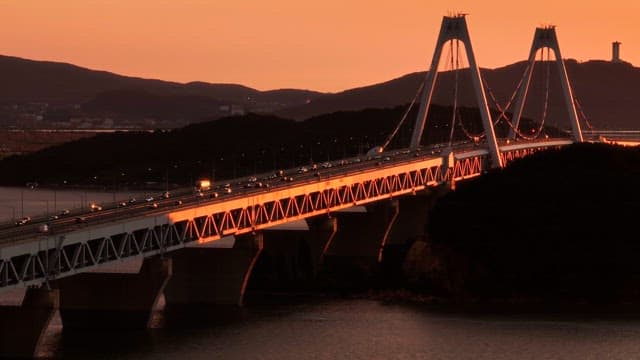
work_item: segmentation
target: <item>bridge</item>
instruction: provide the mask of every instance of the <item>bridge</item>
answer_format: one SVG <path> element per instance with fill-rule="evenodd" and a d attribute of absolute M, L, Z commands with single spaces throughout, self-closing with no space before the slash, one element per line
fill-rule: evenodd
<path fill-rule="evenodd" d="M 507 105 L 493 104 L 499 116 L 491 115 L 484 81 L 475 59 L 464 15 L 444 17 L 430 69 L 411 106 L 420 100 L 410 144 L 405 148 L 387 149 L 390 140 L 397 132 L 397 127 L 385 143 L 365 155 L 242 178 L 216 182 L 207 190 L 180 189 L 165 197 L 148 201 L 105 203 L 100 211 L 77 211 L 54 218 L 38 218 L 19 226 L 12 224 L 0 225 L 0 291 L 13 288 L 28 288 L 22 306 L 0 306 L 0 355 L 32 356 L 54 311 L 59 310 L 65 327 L 148 327 L 152 310 L 162 294 L 168 306 L 188 306 L 192 304 L 242 304 L 247 283 L 257 259 L 266 248 L 286 253 L 300 251 L 297 243 L 290 250 L 291 236 L 280 226 L 305 220 L 307 229 L 302 237 L 314 265 L 314 272 L 338 259 L 351 258 L 371 266 L 384 260 L 386 244 L 423 236 L 427 210 L 439 193 L 453 189 L 456 183 L 478 176 L 536 152 L 584 141 L 604 141 L 637 145 L 639 132 L 599 132 L 595 130 L 582 131 L 582 122 L 565 68 L 554 27 L 536 28 L 527 69 Z M 475 96 L 481 116 L 483 133 L 472 134 L 465 128 L 457 111 L 457 87 L 455 91 L 449 141 L 424 145 L 422 141 L 443 49 L 450 44 L 451 64 L 459 64 L 459 43 L 464 45 Z M 538 128 L 528 132 L 521 131 L 520 122 L 537 53 L 541 49 L 550 49 L 554 52 L 571 130 L 566 137 L 543 136 L 546 110 Z M 99 272 L 105 266 L 136 258 L 145 259 L 138 274 L 111 274 Z M 508 123 L 509 133 L 498 138 L 494 127 L 500 122 Z M 467 140 L 456 139 L 453 135 L 455 127 L 462 128 Z"/>

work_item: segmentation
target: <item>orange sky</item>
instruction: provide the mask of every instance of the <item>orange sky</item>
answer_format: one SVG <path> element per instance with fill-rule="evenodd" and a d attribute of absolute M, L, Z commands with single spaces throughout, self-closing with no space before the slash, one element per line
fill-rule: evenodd
<path fill-rule="evenodd" d="M 431 59 L 442 16 L 454 12 L 466 13 L 476 57 L 481 67 L 495 68 L 527 58 L 535 26 L 555 24 L 563 57 L 584 61 L 592 59 L 611 59 L 611 41 L 622 41 L 621 57 L 637 66 L 640 62 L 640 0 L 583 1 L 543 0 L 534 2 L 485 0 L 478 1 L 380 0 L 324 0 L 320 1 L 274 0 L 0 0 L 0 54 L 36 59 L 66 62 L 93 69 L 112 71 L 119 74 L 183 82 L 196 81 L 243 84 L 262 90 L 282 88 L 301 88 L 333 92 L 388 80 L 412 72 L 426 70 Z"/>

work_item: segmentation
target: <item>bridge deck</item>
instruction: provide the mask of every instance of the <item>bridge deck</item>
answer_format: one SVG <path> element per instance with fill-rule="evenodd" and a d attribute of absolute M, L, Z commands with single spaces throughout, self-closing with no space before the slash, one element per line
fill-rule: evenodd
<path fill-rule="evenodd" d="M 451 181 L 459 181 L 480 175 L 488 169 L 488 151 L 476 144 L 456 144 L 452 152 L 439 145 L 414 152 L 405 149 L 384 153 L 369 159 L 353 158 L 334 161 L 332 166 L 304 172 L 297 169 L 289 169 L 284 174 L 286 181 L 263 174 L 264 187 L 246 187 L 247 177 L 230 182 L 233 193 L 222 195 L 221 188 L 208 191 L 199 196 L 191 189 L 175 192 L 175 196 L 157 201 L 158 207 L 152 209 L 145 203 L 122 207 L 107 207 L 102 211 L 81 214 L 87 222 L 76 223 L 73 218 L 63 218 L 50 222 L 50 232 L 38 233 L 38 224 L 48 220 L 42 219 L 29 225 L 0 228 L 0 288 L 40 283 L 48 278 L 68 276 L 105 263 L 136 256 L 149 256 L 178 249 L 192 242 L 208 242 L 233 234 L 237 235 L 377 201 L 410 194 Z M 504 163 L 539 150 L 567 145 L 573 141 L 564 139 L 547 139 L 534 142 L 500 143 Z M 225 187 L 219 183 L 215 187 Z"/>

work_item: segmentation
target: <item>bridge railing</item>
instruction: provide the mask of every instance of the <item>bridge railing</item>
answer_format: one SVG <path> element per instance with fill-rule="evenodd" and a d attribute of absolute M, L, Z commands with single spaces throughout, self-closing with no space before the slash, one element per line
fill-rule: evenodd
<path fill-rule="evenodd" d="M 333 212 L 350 207 L 416 193 L 430 187 L 453 183 L 481 175 L 490 168 L 489 153 L 486 149 L 479 148 L 459 153 L 426 154 L 397 163 L 381 161 L 373 162 L 365 167 L 321 179 L 317 178 L 292 183 L 288 186 L 207 202 L 187 208 L 174 209 L 125 220 L 120 219 L 111 224 L 100 224 L 53 236 L 41 235 L 29 241 L 24 241 L 0 248 L 0 289 L 41 283 L 56 278 L 72 275 L 107 263 L 133 257 L 147 257 L 176 250 L 194 242 L 210 242 L 228 235 L 237 235 L 260 230 L 288 222 L 321 215 L 328 216 Z M 517 148 L 506 151 L 503 155 L 507 161 L 528 155 L 542 148 L 560 145 L 553 143 L 538 143 L 526 148 Z"/>

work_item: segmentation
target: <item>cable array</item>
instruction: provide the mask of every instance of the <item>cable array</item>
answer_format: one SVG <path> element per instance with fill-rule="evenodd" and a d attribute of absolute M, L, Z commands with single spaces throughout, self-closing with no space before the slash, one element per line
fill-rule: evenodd
<path fill-rule="evenodd" d="M 502 121 L 519 137 L 526 140 L 535 140 L 543 134 L 549 113 L 550 85 L 551 71 L 550 48 L 542 47 L 540 53 L 540 61 L 546 64 L 544 83 L 544 99 L 540 123 L 536 128 L 532 129 L 530 134 L 522 131 L 513 124 L 513 120 L 506 114 L 513 105 L 517 95 L 521 93 L 527 77 L 535 63 L 528 62 L 517 85 L 504 106 L 498 102 L 494 92 L 487 82 L 486 77 L 481 77 L 483 87 L 488 94 L 493 106 L 499 111 L 497 118 L 491 122 L 494 127 Z M 460 56 L 460 39 L 451 39 L 447 48 L 447 54 L 444 58 L 445 70 L 454 71 L 452 115 L 448 143 L 452 145 L 454 138 L 454 129 L 459 126 L 465 137 L 475 142 L 486 137 L 485 131 L 475 134 L 466 128 L 459 110 L 459 89 L 460 73 L 462 66 Z M 387 147 L 398 132 L 424 88 L 429 74 L 427 72 L 409 106 L 394 129 L 384 142 L 383 148 Z M 589 131 L 594 129 L 575 95 L 573 101 L 579 113 L 579 120 L 582 119 Z"/>

